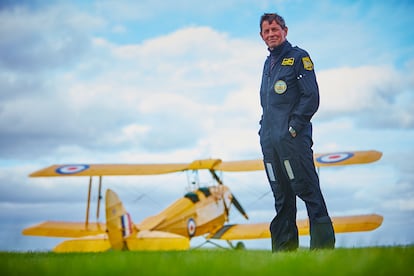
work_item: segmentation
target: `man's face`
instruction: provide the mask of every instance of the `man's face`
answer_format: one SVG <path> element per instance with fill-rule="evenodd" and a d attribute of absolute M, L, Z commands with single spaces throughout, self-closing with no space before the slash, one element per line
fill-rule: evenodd
<path fill-rule="evenodd" d="M 284 29 L 278 24 L 274 21 L 273 20 L 270 24 L 266 21 L 262 21 L 262 30 L 260 34 L 262 38 L 268 47 L 272 49 L 278 46 L 283 43 L 286 39 L 287 34 L 288 30 L 287 27 Z"/>

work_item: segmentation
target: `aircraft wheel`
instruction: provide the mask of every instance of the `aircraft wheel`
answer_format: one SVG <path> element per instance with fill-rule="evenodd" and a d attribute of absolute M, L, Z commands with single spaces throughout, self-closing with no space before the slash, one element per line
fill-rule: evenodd
<path fill-rule="evenodd" d="M 246 249 L 244 243 L 242 242 L 237 242 L 236 246 L 235 247 L 236 250 L 245 250 Z"/>

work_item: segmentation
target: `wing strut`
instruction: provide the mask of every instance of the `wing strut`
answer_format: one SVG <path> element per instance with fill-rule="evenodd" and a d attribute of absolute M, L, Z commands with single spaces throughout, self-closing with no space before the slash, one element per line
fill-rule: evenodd
<path fill-rule="evenodd" d="M 102 198 L 101 192 L 102 184 L 102 176 L 99 176 L 99 183 L 98 198 L 97 207 L 96 216 L 97 222 L 99 222 L 100 208 L 100 202 Z"/>
<path fill-rule="evenodd" d="M 88 229 L 89 219 L 90 202 L 91 194 L 92 180 L 92 176 L 90 176 L 89 183 L 88 191 L 87 206 L 86 210 L 85 225 L 85 229 Z"/>
<path fill-rule="evenodd" d="M 209 170 L 212 176 L 217 182 L 219 185 L 223 185 L 223 183 L 216 173 L 215 170 L 209 169 L 211 170 Z"/>

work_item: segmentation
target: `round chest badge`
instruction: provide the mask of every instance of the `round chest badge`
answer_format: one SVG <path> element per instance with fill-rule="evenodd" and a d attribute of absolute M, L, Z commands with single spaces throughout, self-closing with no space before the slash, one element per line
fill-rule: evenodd
<path fill-rule="evenodd" d="M 279 80 L 275 83 L 274 88 L 274 89 L 277 94 L 281 94 L 285 93 L 286 89 L 287 91 L 287 86 L 286 82 L 282 80 Z"/>

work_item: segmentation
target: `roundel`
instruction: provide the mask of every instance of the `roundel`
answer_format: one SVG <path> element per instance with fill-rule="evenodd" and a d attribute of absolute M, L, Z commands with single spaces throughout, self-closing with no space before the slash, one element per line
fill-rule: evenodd
<path fill-rule="evenodd" d="M 187 223 L 187 229 L 189 237 L 193 237 L 195 235 L 196 229 L 196 224 L 193 218 L 190 218 Z"/>
<path fill-rule="evenodd" d="M 345 153 L 335 153 L 323 155 L 318 157 L 317 160 L 318 162 L 323 163 L 335 163 L 340 162 L 346 160 L 350 158 L 354 155 L 353 153 L 349 153 L 343 152 Z"/>
<path fill-rule="evenodd" d="M 278 94 L 282 94 L 287 90 L 287 86 L 286 82 L 282 80 L 279 80 L 275 83 L 274 88 L 275 92 Z"/>
<path fill-rule="evenodd" d="M 87 165 L 66 165 L 59 167 L 56 169 L 56 173 L 61 174 L 75 174 L 83 171 L 89 168 L 89 166 Z"/>

